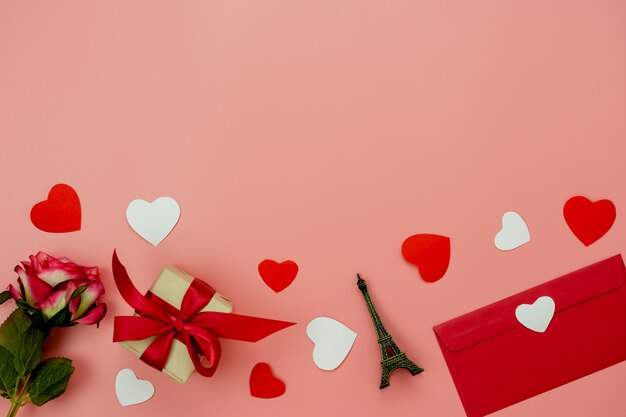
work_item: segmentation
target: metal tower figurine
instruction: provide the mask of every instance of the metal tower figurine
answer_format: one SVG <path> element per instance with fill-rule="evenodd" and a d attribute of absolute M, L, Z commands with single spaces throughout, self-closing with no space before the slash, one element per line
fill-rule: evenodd
<path fill-rule="evenodd" d="M 425 371 L 412 361 L 400 350 L 386 330 L 372 302 L 368 292 L 366 282 L 357 273 L 357 285 L 362 293 L 373 321 L 377 334 L 382 359 L 381 363 L 382 371 L 380 390 L 390 385 L 390 375 L 395 369 L 402 368 L 409 370 L 413 376 Z"/>

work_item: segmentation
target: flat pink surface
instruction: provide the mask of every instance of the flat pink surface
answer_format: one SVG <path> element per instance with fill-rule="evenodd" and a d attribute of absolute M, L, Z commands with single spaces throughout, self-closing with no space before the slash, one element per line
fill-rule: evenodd
<path fill-rule="evenodd" d="M 39 249 L 102 268 L 110 311 L 100 328 L 80 327 L 56 333 L 55 351 L 73 358 L 77 369 L 66 395 L 40 409 L 28 407 L 23 416 L 176 416 L 183 410 L 187 416 L 406 415 L 460 417 L 465 415 L 431 328 L 435 324 L 625 250 L 626 210 L 626 3 L 619 1 L 345 1 L 184 1 L 35 2 L 1 0 L 0 7 L 0 177 L 2 195 L 0 259 L 1 287 L 13 281 L 16 262 Z M 296 321 L 300 324 L 255 344 L 224 341 L 224 357 L 214 378 L 193 377 L 185 386 L 176 384 L 111 342 L 113 315 L 131 313 L 113 286 L 109 262 L 115 247 L 141 290 L 146 290 L 163 265 L 173 263 L 205 279 L 235 302 L 236 312 Z M 626 362 L 496 413 L 500 416 L 624 416 Z M 386 325 L 404 351 L 427 370 L 414 378 L 402 370 L 392 376 L 391 388 L 379 391 L 380 361 L 375 335 L 353 274 L 362 272 Z M 577 241 L 562 219 L 562 203 L 575 194 L 611 199 L 619 209 L 616 223 L 605 237 L 588 248 Z M 47 234 L 30 224 L 29 211 L 57 181 L 75 186 L 83 205 L 83 230 L 68 234 Z M 360 334 L 346 362 L 333 372 L 320 371 L 313 363 L 305 325 L 317 315 L 337 318 Z M 182 208 L 181 220 L 170 236 L 156 248 L 139 238 L 125 222 L 125 208 L 135 198 L 150 200 L 165 195 L 177 198 Z M 451 236 L 452 260 L 446 277 L 429 285 L 401 258 L 400 247 L 405 237 L 419 232 Z M 144 404 L 122 409 L 114 396 L 114 375 L 125 366 L 156 385 L 155 398 Z M 492 242 L 504 211 L 517 210 L 529 224 L 532 242 L 510 253 L 499 252 Z M 287 386 L 286 395 L 270 401 L 249 397 L 249 371 L 259 361 L 268 362 Z M 257 264 L 265 258 L 296 261 L 301 269 L 293 285 L 277 295 L 258 277 Z M 0 308 L 2 318 L 13 308 L 10 302 Z"/>

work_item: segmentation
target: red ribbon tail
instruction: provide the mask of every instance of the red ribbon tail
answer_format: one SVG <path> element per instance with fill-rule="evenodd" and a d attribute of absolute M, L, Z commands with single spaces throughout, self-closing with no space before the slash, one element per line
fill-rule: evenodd
<path fill-rule="evenodd" d="M 166 322 L 170 319 L 166 313 L 157 305 L 139 292 L 133 284 L 124 266 L 120 261 L 115 250 L 114 251 L 112 261 L 112 268 L 114 279 L 120 293 L 126 302 L 137 311 L 140 315 L 154 317 Z"/>
<path fill-rule="evenodd" d="M 296 323 L 228 313 L 212 312 L 200 312 L 189 323 L 198 327 L 211 329 L 212 333 L 217 337 L 250 342 L 256 342 L 278 331 L 296 324 Z"/>
<path fill-rule="evenodd" d="M 143 361 L 157 370 L 162 371 L 165 367 L 175 335 L 174 331 L 161 335 L 154 340 L 143 353 L 140 358 Z"/>
<path fill-rule="evenodd" d="M 217 338 L 210 332 L 203 329 L 195 329 L 191 334 L 184 334 L 184 342 L 187 347 L 189 355 L 197 372 L 201 375 L 207 377 L 211 377 L 215 373 L 221 357 L 221 346 Z"/>

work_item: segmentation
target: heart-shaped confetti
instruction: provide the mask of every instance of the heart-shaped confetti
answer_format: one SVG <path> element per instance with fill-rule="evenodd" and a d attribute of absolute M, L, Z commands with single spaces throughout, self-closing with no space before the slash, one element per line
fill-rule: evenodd
<path fill-rule="evenodd" d="M 563 210 L 563 214 L 566 222 L 571 230 L 578 239 L 587 247 L 598 240 L 610 230 L 616 218 L 616 208 L 612 201 L 605 199 L 593 202 L 584 196 L 576 196 L 569 199 L 565 204 Z"/>
<path fill-rule="evenodd" d="M 139 199 L 133 200 L 128 206 L 126 212 L 127 221 L 136 233 L 150 243 L 155 246 L 159 245 L 170 233 L 178 222 L 180 215 L 180 207 L 177 201 L 171 197 L 160 197 L 151 202 Z"/>
<path fill-rule="evenodd" d="M 80 200 L 75 190 L 70 186 L 66 184 L 56 184 L 50 190 L 47 199 L 36 204 L 31 208 L 30 217 L 34 226 L 43 231 L 53 233 L 63 233 L 77 231 L 81 229 L 81 209 Z"/>
<path fill-rule="evenodd" d="M 115 383 L 115 389 L 118 400 L 122 406 L 129 406 L 139 404 L 148 401 L 153 395 L 155 390 L 153 384 L 148 381 L 138 379 L 133 371 L 127 368 L 118 371 Z"/>
<path fill-rule="evenodd" d="M 288 287 L 294 280 L 298 272 L 298 266 L 294 261 L 288 260 L 280 263 L 267 259 L 258 264 L 258 271 L 263 281 L 274 291 L 278 293 Z"/>
<path fill-rule="evenodd" d="M 555 302 L 550 296 L 541 296 L 532 304 L 522 304 L 517 307 L 515 313 L 517 320 L 525 327 L 536 332 L 544 333 L 554 316 L 555 308 Z"/>
<path fill-rule="evenodd" d="M 317 317 L 310 322 L 306 329 L 307 335 L 315 345 L 312 354 L 314 362 L 318 368 L 329 371 L 335 369 L 340 366 L 347 356 L 351 349 L 355 341 L 357 334 L 345 325 L 336 320 L 326 317 Z"/>
<path fill-rule="evenodd" d="M 502 251 L 507 251 L 515 249 L 529 242 L 530 240 L 530 233 L 527 225 L 523 219 L 518 213 L 511 211 L 504 213 L 502 220 L 502 228 L 496 235 L 494 239 L 495 246 Z"/>
<path fill-rule="evenodd" d="M 421 277 L 424 281 L 431 282 L 437 281 L 444 276 L 449 266 L 451 249 L 450 244 L 450 238 L 444 236 L 432 234 L 417 234 L 407 238 L 402 245 L 402 254 L 406 261 L 417 266 Z"/>
<path fill-rule="evenodd" d="M 269 365 L 265 363 L 257 363 L 252 369 L 249 380 L 250 392 L 253 397 L 268 399 L 279 397 L 285 393 L 285 384 L 279 379 L 274 376 Z"/>

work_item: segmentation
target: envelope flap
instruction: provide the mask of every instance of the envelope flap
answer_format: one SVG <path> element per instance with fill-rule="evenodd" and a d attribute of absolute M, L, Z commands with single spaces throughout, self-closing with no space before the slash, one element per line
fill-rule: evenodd
<path fill-rule="evenodd" d="M 625 275 L 624 263 L 620 254 L 555 279 L 476 310 L 434 327 L 434 331 L 439 338 L 450 350 L 457 351 L 461 350 L 521 326 L 515 315 L 516 308 L 521 304 L 532 304 L 539 296 L 551 296 L 555 302 L 556 313 L 614 290 L 624 285 Z"/>

